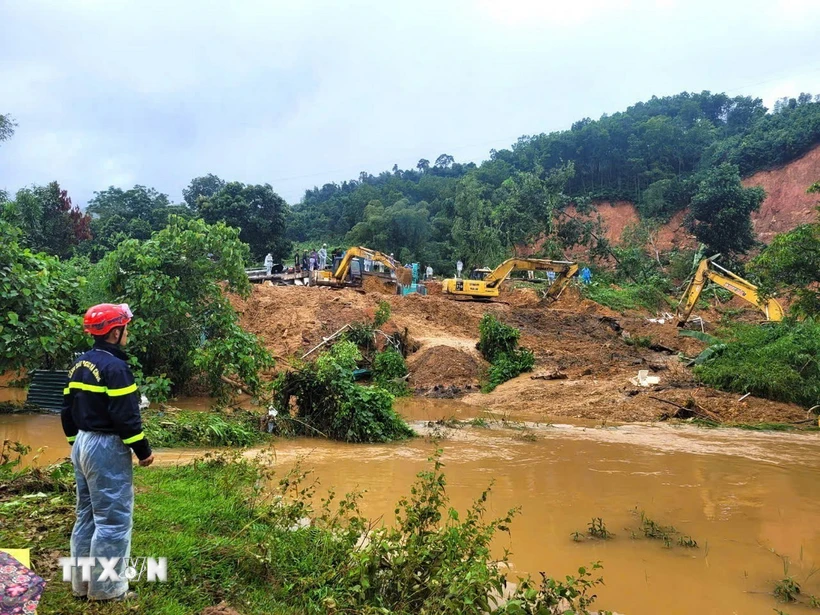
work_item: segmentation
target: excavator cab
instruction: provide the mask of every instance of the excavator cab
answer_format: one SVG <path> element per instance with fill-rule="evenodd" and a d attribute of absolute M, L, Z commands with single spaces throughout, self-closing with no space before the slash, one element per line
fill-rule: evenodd
<path fill-rule="evenodd" d="M 492 271 L 491 269 L 485 267 L 483 268 L 477 268 L 472 270 L 470 277 L 471 280 L 485 280 L 486 278 Z"/>

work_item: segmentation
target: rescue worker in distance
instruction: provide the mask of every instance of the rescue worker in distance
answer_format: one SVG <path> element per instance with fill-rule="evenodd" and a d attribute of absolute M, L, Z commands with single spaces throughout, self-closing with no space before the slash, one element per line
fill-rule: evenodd
<path fill-rule="evenodd" d="M 77 496 L 76 519 L 71 538 L 71 557 L 129 558 L 133 515 L 132 450 L 136 455 L 141 466 L 149 466 L 154 458 L 148 441 L 143 434 L 139 406 L 139 395 L 123 348 L 127 342 L 127 326 L 133 316 L 127 304 L 101 304 L 88 309 L 84 318 L 84 331 L 95 337 L 93 348 L 79 357 L 70 370 L 61 415 L 64 432 L 72 447 L 71 460 L 75 470 Z M 76 597 L 94 600 L 123 600 L 133 598 L 124 575 L 125 561 L 121 558 L 116 569 L 120 579 L 98 581 L 102 568 L 98 563 L 92 570 L 90 581 L 84 583 L 80 566 L 72 568 L 72 592 Z"/>

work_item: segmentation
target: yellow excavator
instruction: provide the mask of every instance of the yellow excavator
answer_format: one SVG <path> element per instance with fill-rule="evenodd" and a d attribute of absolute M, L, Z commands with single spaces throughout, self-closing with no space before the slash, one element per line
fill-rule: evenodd
<path fill-rule="evenodd" d="M 457 278 L 443 280 L 442 292 L 456 298 L 487 299 L 498 297 L 501 284 L 515 270 L 542 271 L 551 271 L 555 273 L 556 277 L 546 292 L 545 298 L 557 299 L 570 280 L 578 271 L 578 265 L 574 262 L 527 258 L 511 258 L 503 262 L 481 279 L 465 279 Z"/>
<path fill-rule="evenodd" d="M 392 277 L 396 276 L 396 271 L 400 266 L 398 262 L 391 257 L 380 252 L 359 246 L 360 247 L 350 247 L 342 258 L 334 265 L 332 270 L 313 270 L 310 280 L 310 285 L 337 287 L 361 286 L 363 273 L 361 265 L 357 259 L 380 263 L 392 272 Z"/>
<path fill-rule="evenodd" d="M 767 320 L 774 321 L 781 321 L 784 316 L 783 308 L 775 298 L 765 299 L 760 297 L 757 286 L 722 267 L 713 261 L 720 256 L 719 254 L 702 260 L 699 264 L 693 279 L 689 284 L 677 307 L 675 317 L 677 326 L 681 327 L 685 325 L 707 282 L 710 281 L 722 287 L 759 308 L 766 316 Z"/>

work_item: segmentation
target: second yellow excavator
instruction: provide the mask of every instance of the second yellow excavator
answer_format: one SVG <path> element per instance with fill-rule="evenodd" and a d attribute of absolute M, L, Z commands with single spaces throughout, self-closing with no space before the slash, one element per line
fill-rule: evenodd
<path fill-rule="evenodd" d="M 764 299 L 760 297 L 757 286 L 722 267 L 713 261 L 720 256 L 719 254 L 712 257 L 704 259 L 700 262 L 693 278 L 677 307 L 675 318 L 678 327 L 684 326 L 687 321 L 707 282 L 711 281 L 759 308 L 766 316 L 767 320 L 774 321 L 781 321 L 784 316 L 783 308 L 775 298 Z"/>
<path fill-rule="evenodd" d="M 546 292 L 546 298 L 556 299 L 561 293 L 571 279 L 578 271 L 578 266 L 575 262 L 527 258 L 511 258 L 503 262 L 482 279 L 463 279 L 459 278 L 445 279 L 442 284 L 443 293 L 457 297 L 476 299 L 490 299 L 498 296 L 501 284 L 515 270 L 551 271 L 557 274 Z"/>
<path fill-rule="evenodd" d="M 401 269 L 400 264 L 391 257 L 380 252 L 359 246 L 349 248 L 341 259 L 332 270 L 316 270 L 311 273 L 310 284 L 320 286 L 329 286 L 338 288 L 348 286 L 361 286 L 363 273 L 361 264 L 357 259 L 374 263 L 380 263 L 387 269 L 391 271 L 391 276 L 395 279 L 397 270 Z M 404 281 L 395 280 L 400 284 Z"/>

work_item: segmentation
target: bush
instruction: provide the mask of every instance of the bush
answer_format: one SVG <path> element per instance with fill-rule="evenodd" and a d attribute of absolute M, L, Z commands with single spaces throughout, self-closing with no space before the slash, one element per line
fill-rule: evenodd
<path fill-rule="evenodd" d="M 19 244 L 20 232 L 5 221 L 0 220 L 0 328 L 0 373 L 13 369 L 66 368 L 74 352 L 83 345 L 82 319 L 79 313 L 78 296 L 85 281 L 74 268 L 45 253 L 35 253 Z"/>
<path fill-rule="evenodd" d="M 152 446 L 159 447 L 204 446 L 250 446 L 263 441 L 269 436 L 260 430 L 259 415 L 245 410 L 235 410 L 230 414 L 215 412 L 189 411 L 182 410 L 173 412 L 146 412 L 143 416 L 143 429 Z"/>
<path fill-rule="evenodd" d="M 802 322 L 786 321 L 763 326 L 747 325 L 736 325 L 732 332 L 732 336 L 720 353 L 716 353 L 701 365 L 695 367 L 695 374 L 700 381 L 716 388 L 737 393 L 749 393 L 772 400 L 797 403 L 807 407 L 820 403 L 820 324 L 812 319 Z"/>
<path fill-rule="evenodd" d="M 483 392 L 490 392 L 499 385 L 526 371 L 530 371 L 534 365 L 534 354 L 526 348 L 518 348 L 518 342 L 520 335 L 520 331 L 514 327 L 501 323 L 493 314 L 485 313 L 479 325 L 480 337 L 478 347 L 485 359 L 491 363 L 487 376 L 487 380 L 482 388 Z"/>
<path fill-rule="evenodd" d="M 484 392 L 490 392 L 499 385 L 515 377 L 524 372 L 531 371 L 534 365 L 534 356 L 532 352 L 526 348 L 522 348 L 511 352 L 498 355 L 495 361 L 491 365 L 488 371 L 487 381 L 483 388 Z"/>
<path fill-rule="evenodd" d="M 661 280 L 653 280 L 642 284 L 636 284 L 628 283 L 613 287 L 606 283 L 596 282 L 582 286 L 582 292 L 588 299 L 622 313 L 628 310 L 639 310 L 644 309 L 656 314 L 659 309 L 670 307 L 670 303 L 664 291 L 665 287 Z"/>
<path fill-rule="evenodd" d="M 517 348 L 520 335 L 520 331 L 513 327 L 502 323 L 493 315 L 489 313 L 485 313 L 482 318 L 479 325 L 480 340 L 478 345 L 478 349 L 487 361 L 492 362 L 501 354 L 507 354 L 512 352 Z"/>
<path fill-rule="evenodd" d="M 330 350 L 323 353 L 312 363 L 296 365 L 294 370 L 281 375 L 274 384 L 274 405 L 281 416 L 279 428 L 300 435 L 321 435 L 334 439 L 352 442 L 385 442 L 412 437 L 414 433 L 392 408 L 394 396 L 379 386 L 365 387 L 357 385 L 352 374 L 362 356 L 355 344 L 349 341 L 343 341 L 334 345 Z M 293 417 L 290 412 L 290 398 L 295 398 L 298 414 Z"/>
<path fill-rule="evenodd" d="M 170 216 L 168 226 L 145 241 L 130 239 L 123 241 L 92 270 L 90 287 L 99 295 L 87 298 L 91 302 L 121 301 L 129 303 L 135 316 L 129 328 L 131 334 L 129 349 L 138 362 L 137 370 L 146 377 L 159 376 L 169 379 L 177 390 L 200 374 L 205 376 L 212 395 L 225 397 L 235 388 L 225 382 L 223 376 L 242 384 L 254 394 L 261 392 L 260 372 L 273 366 L 273 359 L 254 336 L 243 331 L 238 325 L 237 315 L 224 294 L 225 290 L 247 295 L 251 289 L 244 268 L 249 248 L 238 239 L 239 231 L 219 223 L 210 226 L 202 221 Z"/>
<path fill-rule="evenodd" d="M 401 396 L 409 394 L 409 389 L 404 379 L 408 372 L 407 366 L 404 357 L 395 348 L 389 347 L 383 351 L 376 354 L 373 361 L 372 373 L 375 384 L 384 389 L 397 396 Z"/>

